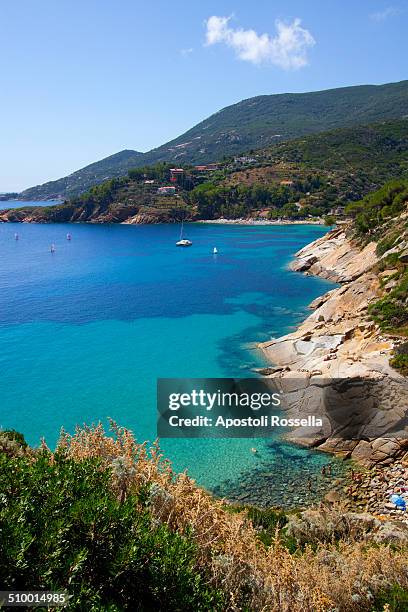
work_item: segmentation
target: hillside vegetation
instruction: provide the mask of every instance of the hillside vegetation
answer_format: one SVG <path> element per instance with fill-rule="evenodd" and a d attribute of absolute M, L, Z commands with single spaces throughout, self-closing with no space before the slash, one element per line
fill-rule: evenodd
<path fill-rule="evenodd" d="M 125 175 L 130 167 L 148 165 L 164 161 L 180 164 L 213 162 L 229 156 L 307 135 L 337 128 L 361 125 L 385 120 L 402 118 L 408 116 L 408 81 L 377 86 L 358 86 L 306 93 L 266 95 L 250 98 L 220 110 L 175 139 L 146 153 L 125 150 L 81 169 L 66 177 L 25 190 L 20 196 L 28 200 L 47 199 L 58 197 L 70 197 L 83 192 L 104 180 Z"/>
<path fill-rule="evenodd" d="M 391 178 L 408 176 L 408 120 L 399 120 L 355 128 L 344 128 L 272 146 L 252 153 L 250 157 L 230 158 L 217 165 L 216 169 L 206 171 L 187 165 L 183 166 L 184 172 L 172 181 L 171 164 L 163 163 L 130 170 L 127 177 L 111 179 L 57 207 L 15 209 L 0 214 L 0 219 L 12 221 L 26 220 L 52 222 L 82 221 L 105 222 L 163 222 L 204 218 L 261 216 L 272 219 L 277 218 L 304 219 L 332 214 L 342 214 L 344 206 L 348 201 L 358 200 Z M 168 185 L 175 187 L 174 195 L 161 196 L 158 192 L 159 188 Z"/>
<path fill-rule="evenodd" d="M 369 312 L 371 316 L 383 332 L 403 339 L 408 336 L 408 180 L 396 180 L 385 184 L 382 188 L 358 202 L 350 203 L 347 207 L 347 212 L 354 217 L 353 230 L 354 237 L 361 243 L 365 244 L 373 240 L 377 242 L 377 253 L 381 258 L 376 270 L 380 278 L 381 296 L 379 300 L 370 305 Z M 408 377 L 408 341 L 399 341 L 390 364 Z"/>
<path fill-rule="evenodd" d="M 335 508 L 322 513 L 319 531 L 305 534 L 298 540 L 291 538 L 285 527 L 286 519 L 283 513 L 239 509 L 214 499 L 184 474 L 176 475 L 157 448 L 136 443 L 131 433 L 112 424 L 113 435 L 106 437 L 101 426 L 81 429 L 72 437 L 64 433 L 54 453 L 44 445 L 39 449 L 31 449 L 13 432 L 0 433 L 0 579 L 4 590 L 63 590 L 69 594 L 69 610 L 111 610 L 213 611 L 328 612 L 335 609 L 345 612 L 379 610 L 387 603 L 389 612 L 402 610 L 407 601 L 408 575 L 406 565 L 406 550 L 402 547 L 366 543 L 355 529 L 349 529 Z"/>

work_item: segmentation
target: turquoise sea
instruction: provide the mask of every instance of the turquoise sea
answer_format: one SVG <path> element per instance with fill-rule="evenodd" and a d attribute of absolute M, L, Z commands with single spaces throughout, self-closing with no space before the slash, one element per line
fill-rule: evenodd
<path fill-rule="evenodd" d="M 156 436 L 156 377 L 246 377 L 254 375 L 251 369 L 262 364 L 262 358 L 253 344 L 288 332 L 306 316 L 309 302 L 330 287 L 327 282 L 288 271 L 286 266 L 298 248 L 322 235 L 327 230 L 319 226 L 237 226 L 193 224 L 186 227 L 186 234 L 194 244 L 185 250 L 174 246 L 180 229 L 175 225 L 139 226 L 114 225 L 55 225 L 1 224 L 0 229 L 0 366 L 1 376 L 0 427 L 21 430 L 31 444 L 37 444 L 43 435 L 50 446 L 55 445 L 61 426 L 72 432 L 76 424 L 106 422 L 108 417 L 133 430 L 140 441 Z M 245 481 L 250 491 L 255 475 L 276 474 L 260 497 L 286 495 L 280 479 L 318 473 L 328 457 L 273 440 L 256 442 L 258 453 L 251 452 L 254 440 L 163 440 L 161 445 L 178 470 L 186 469 L 199 483 L 221 494 L 228 490 L 234 499 Z M 50 253 L 50 243 L 56 244 L 56 253 Z M 72 233 L 72 241 L 65 239 L 68 232 Z M 215 245 L 220 254 L 211 254 Z"/>

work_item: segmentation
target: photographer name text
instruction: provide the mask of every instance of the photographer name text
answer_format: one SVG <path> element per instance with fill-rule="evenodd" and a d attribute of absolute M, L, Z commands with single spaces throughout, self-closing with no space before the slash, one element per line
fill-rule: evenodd
<path fill-rule="evenodd" d="M 206 416 L 200 415 L 190 418 L 181 417 L 177 415 L 171 415 L 168 420 L 170 426 L 175 427 L 221 427 L 227 429 L 231 427 L 270 428 L 278 427 L 283 428 L 290 427 L 321 427 L 323 423 L 322 419 L 312 414 L 305 418 L 284 418 L 280 416 L 272 415 L 263 415 L 259 417 L 235 418 L 230 418 L 219 415 L 216 419 Z"/>

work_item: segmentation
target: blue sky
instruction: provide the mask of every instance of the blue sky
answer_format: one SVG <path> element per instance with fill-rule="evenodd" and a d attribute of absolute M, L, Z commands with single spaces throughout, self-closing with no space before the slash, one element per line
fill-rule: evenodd
<path fill-rule="evenodd" d="M 393 82 L 408 78 L 407 51 L 408 1 L 393 2 L 375 0 L 258 0 L 254 2 L 239 0 L 194 1 L 82 0 L 0 0 L 0 191 L 17 190 L 63 176 L 87 164 L 126 148 L 146 151 L 178 135 L 222 107 L 255 95 L 316 90 L 356 84 Z"/>

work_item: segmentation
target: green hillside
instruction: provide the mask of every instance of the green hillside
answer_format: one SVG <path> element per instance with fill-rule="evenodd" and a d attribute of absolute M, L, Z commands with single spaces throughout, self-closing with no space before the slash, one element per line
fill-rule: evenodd
<path fill-rule="evenodd" d="M 206 163 L 253 149 L 257 149 L 310 134 L 338 128 L 355 126 L 408 116 L 408 81 L 377 86 L 369 85 L 342 88 L 310 93 L 284 94 L 257 96 L 227 107 L 212 115 L 179 137 L 155 149 L 143 154 L 133 151 L 123 151 L 104 159 L 61 179 L 28 189 L 20 195 L 27 199 L 43 199 L 57 196 L 68 197 L 85 191 L 90 187 L 106 179 L 125 175 L 130 167 L 156 163 L 160 161 L 170 161 L 178 165 L 188 163 Z"/>
<path fill-rule="evenodd" d="M 217 170 L 201 171 L 185 164 L 183 174 L 178 176 L 176 182 L 171 182 L 171 164 L 161 163 L 131 170 L 126 177 L 110 179 L 79 196 L 74 196 L 61 206 L 14 209 L 0 213 L 0 221 L 84 222 L 115 223 L 130 220 L 135 223 L 178 221 L 181 217 L 192 219 L 203 218 L 259 216 L 271 218 L 305 218 L 330 214 L 341 214 L 348 201 L 356 201 L 379 188 L 384 182 L 393 179 L 408 178 L 408 120 L 398 120 L 354 128 L 344 128 L 275 145 L 256 151 L 240 160 L 229 158 L 218 164 Z M 173 184 L 174 193 L 161 196 L 159 188 Z"/>
<path fill-rule="evenodd" d="M 52 199 L 56 197 L 69 197 L 76 194 L 85 192 L 93 185 L 101 183 L 106 180 L 126 175 L 129 169 L 140 165 L 140 159 L 143 159 L 144 154 L 133 150 L 123 150 L 104 159 L 93 163 L 63 178 L 30 188 L 19 194 L 19 197 L 30 200 Z"/>

